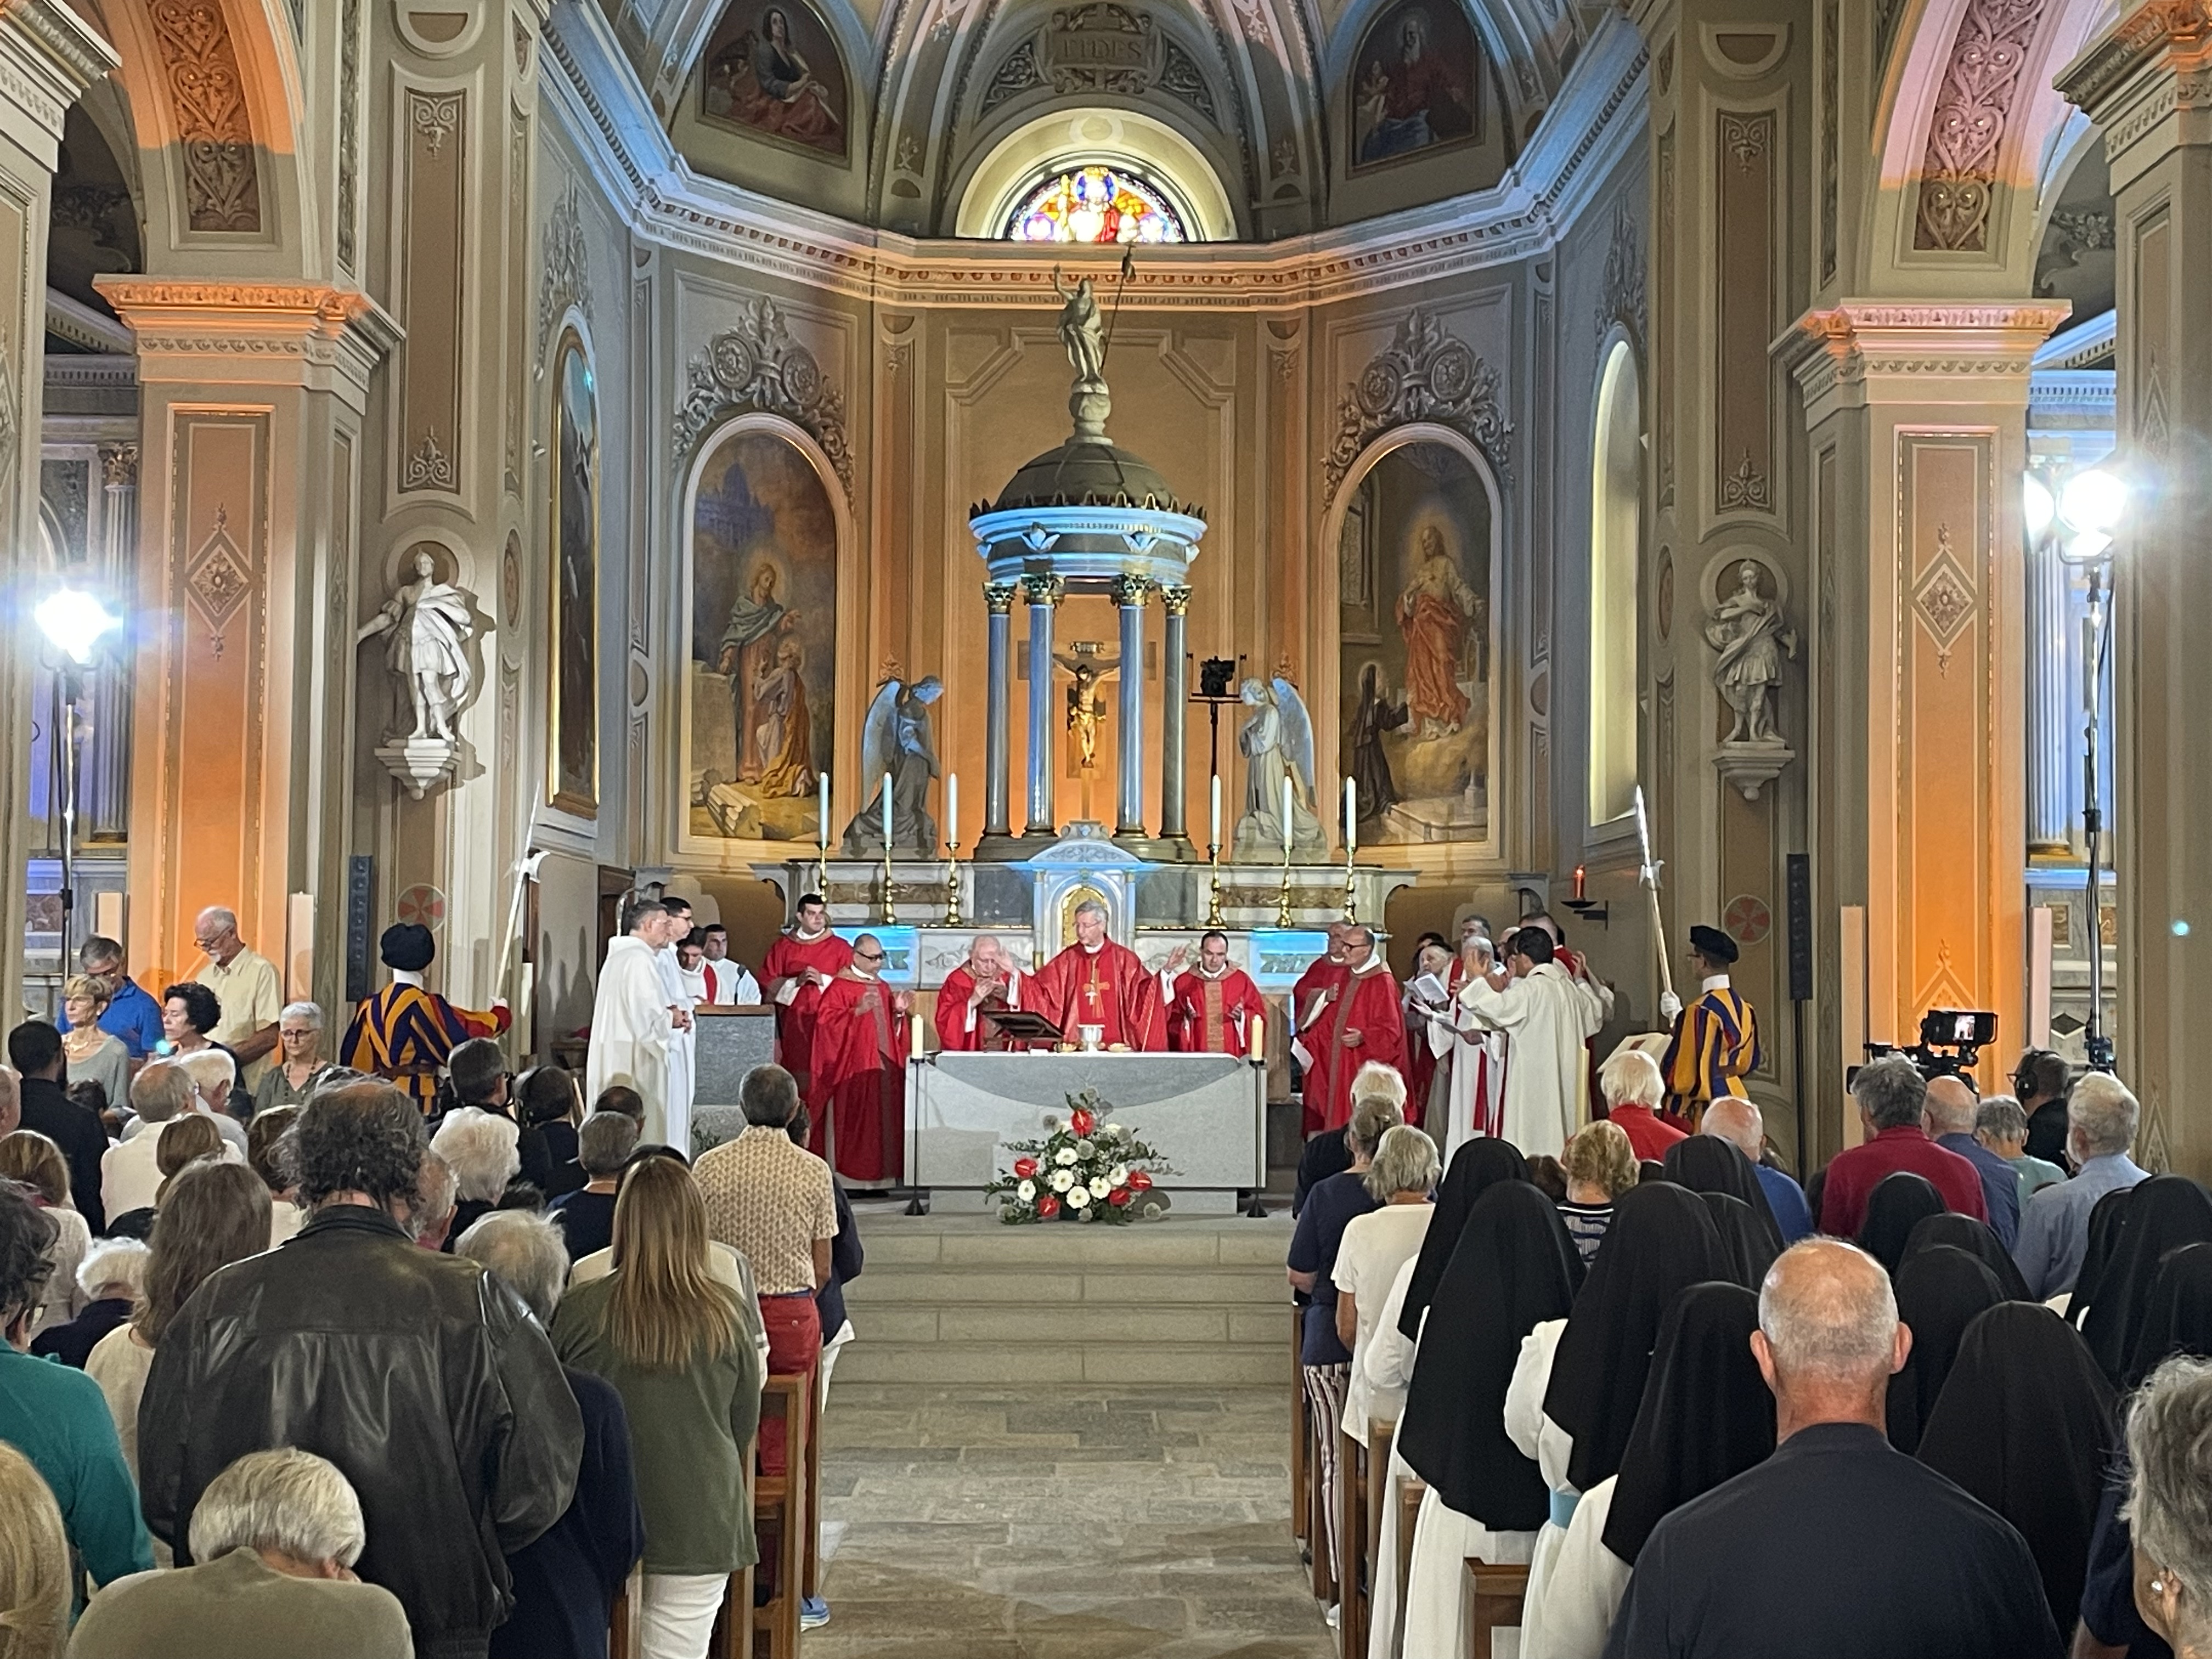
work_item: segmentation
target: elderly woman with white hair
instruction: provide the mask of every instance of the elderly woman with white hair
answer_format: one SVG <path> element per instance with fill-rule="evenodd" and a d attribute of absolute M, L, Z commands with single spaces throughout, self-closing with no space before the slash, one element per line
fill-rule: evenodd
<path fill-rule="evenodd" d="M 1599 1073 L 1599 1088 L 1607 1107 L 1607 1119 L 1626 1133 L 1636 1159 L 1661 1162 L 1671 1146 L 1686 1138 L 1685 1131 L 1658 1118 L 1657 1109 L 1665 1097 L 1665 1082 L 1657 1060 L 1641 1044 L 1648 1039 L 1632 1036 L 1606 1060 Z"/>
<path fill-rule="evenodd" d="M 460 1107 L 447 1114 L 429 1145 L 453 1169 L 458 1198 L 446 1248 L 451 1254 L 453 1240 L 463 1235 L 477 1218 L 496 1208 L 509 1183 L 520 1170 L 520 1127 L 510 1118 L 474 1107 Z"/>
<path fill-rule="evenodd" d="M 189 1540 L 195 1566 L 125 1577 L 94 1598 L 77 1626 L 69 1650 L 75 1659 L 137 1659 L 155 1652 L 168 1659 L 285 1659 L 308 1653 L 346 1654 L 351 1659 L 412 1659 L 413 1644 L 404 1610 L 389 1590 L 362 1583 L 351 1569 L 367 1543 L 362 1508 L 351 1485 L 333 1464 L 302 1449 L 285 1448 L 248 1453 L 228 1466 L 205 1488 L 191 1514 Z"/>
<path fill-rule="evenodd" d="M 176 1057 L 172 1063 L 182 1069 L 191 1079 L 196 1097 L 192 1107 L 210 1117 L 239 1159 L 244 1161 L 248 1149 L 245 1125 L 231 1112 L 238 1090 L 238 1069 L 235 1057 L 226 1048 L 208 1045 Z"/>
<path fill-rule="evenodd" d="M 2126 1437 L 2130 1467 L 2128 1515 L 2134 1537 L 2136 1605 L 2145 1622 L 2172 1647 L 2177 1659 L 2212 1659 L 2212 1361 L 2177 1356 L 2152 1373 L 2135 1395 L 2127 1414 Z"/>
<path fill-rule="evenodd" d="M 584 1425 L 584 1447 L 574 1499 L 559 1521 L 535 1541 L 506 1558 L 513 1581 L 514 1610 L 491 1636 L 489 1659 L 560 1659 L 605 1653 L 610 1607 L 644 1547 L 643 1519 L 638 1503 L 627 1412 L 615 1385 L 589 1371 L 562 1366 Z M 524 1303 L 542 1325 L 550 1328 L 568 1280 L 569 1261 L 562 1229 L 550 1219 L 528 1211 L 495 1211 L 480 1218 L 458 1241 L 453 1253 L 478 1262 Z"/>
<path fill-rule="evenodd" d="M 320 1053 L 325 1020 L 320 1007 L 313 1001 L 294 1001 L 283 1006 L 277 1022 L 277 1061 L 268 1068 L 252 1091 L 256 1115 L 277 1108 L 304 1106 L 311 1091 L 331 1065 Z"/>

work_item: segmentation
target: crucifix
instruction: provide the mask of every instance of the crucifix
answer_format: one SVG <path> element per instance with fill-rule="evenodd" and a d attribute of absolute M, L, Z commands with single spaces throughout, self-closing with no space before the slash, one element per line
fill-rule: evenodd
<path fill-rule="evenodd" d="M 1098 734 L 1105 714 L 1104 681 L 1119 669 L 1121 658 L 1103 656 L 1103 641 L 1073 641 L 1067 653 L 1056 653 L 1054 660 L 1070 673 L 1073 682 L 1067 690 L 1066 727 L 1075 740 L 1069 761 L 1081 781 L 1082 816 L 1087 821 L 1092 817 L 1091 787 L 1097 766 Z"/>

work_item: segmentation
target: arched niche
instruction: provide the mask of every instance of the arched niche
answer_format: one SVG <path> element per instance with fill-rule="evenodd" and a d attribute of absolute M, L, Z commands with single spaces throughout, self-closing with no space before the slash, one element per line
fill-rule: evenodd
<path fill-rule="evenodd" d="M 857 732 L 870 690 L 865 665 L 866 594 L 848 502 L 829 454 L 799 425 L 777 415 L 748 410 L 718 424 L 700 441 L 685 476 L 679 507 L 683 553 L 671 660 L 677 667 L 676 772 L 682 788 L 671 803 L 672 844 L 688 868 L 738 867 L 765 853 L 802 859 L 819 842 L 819 775 L 832 777 L 830 836 L 833 846 L 857 803 Z"/>
<path fill-rule="evenodd" d="M 1361 846 L 1393 846 L 1419 864 L 1450 865 L 1500 858 L 1499 815 L 1492 810 L 1501 750 L 1498 618 L 1503 610 L 1502 501 L 1490 459 L 1462 433 L 1435 422 L 1408 422 L 1378 435 L 1357 458 L 1323 514 L 1316 556 L 1325 579 L 1316 586 L 1337 600 L 1325 613 L 1313 683 L 1304 692 L 1316 726 L 1317 793 L 1326 798 L 1348 776 L 1359 782 Z"/>
<path fill-rule="evenodd" d="M 1099 161 L 1127 167 L 1158 184 L 1188 216 L 1185 228 L 1195 240 L 1231 240 L 1241 234 L 1233 203 L 1212 161 L 1193 139 L 1164 119 L 1133 109 L 1090 107 L 1059 110 L 1032 118 L 1008 132 L 987 150 L 957 189 L 958 204 L 953 233 L 963 237 L 994 239 L 1002 236 L 1010 215 L 1032 188 L 1053 173 L 1083 164 Z"/>
<path fill-rule="evenodd" d="M 1595 827 L 1631 814 L 1639 763 L 1638 661 L 1643 459 L 1640 375 L 1632 348 L 1622 330 L 1614 329 L 1601 356 L 1592 437 L 1589 593 L 1588 823 Z"/>

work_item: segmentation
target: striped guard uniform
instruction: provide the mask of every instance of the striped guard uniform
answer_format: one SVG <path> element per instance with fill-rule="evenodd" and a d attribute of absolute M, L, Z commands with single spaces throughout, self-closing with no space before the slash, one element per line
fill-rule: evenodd
<path fill-rule="evenodd" d="M 510 1012 L 502 1006 L 483 1013 L 461 1008 L 419 985 L 395 981 L 362 1002 L 346 1031 L 338 1054 L 341 1066 L 388 1079 L 411 1096 L 426 1113 L 433 1109 L 440 1074 L 454 1048 L 472 1038 L 493 1036 L 505 1032 L 511 1024 Z"/>
<path fill-rule="evenodd" d="M 1707 1102 L 1722 1096 L 1748 1097 L 1742 1079 L 1759 1066 L 1762 1057 L 1754 1010 L 1747 1000 L 1724 981 L 1709 986 L 1679 1015 L 1671 1041 L 1661 1066 L 1667 1091 L 1664 1115 L 1688 1132 L 1695 1133 Z"/>

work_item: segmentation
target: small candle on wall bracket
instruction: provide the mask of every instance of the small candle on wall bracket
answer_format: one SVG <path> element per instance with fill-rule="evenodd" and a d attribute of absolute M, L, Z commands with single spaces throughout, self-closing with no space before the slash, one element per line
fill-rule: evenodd
<path fill-rule="evenodd" d="M 1585 866 L 1578 864 L 1574 869 L 1572 876 L 1571 892 L 1572 900 L 1578 902 L 1587 900 Z"/>

